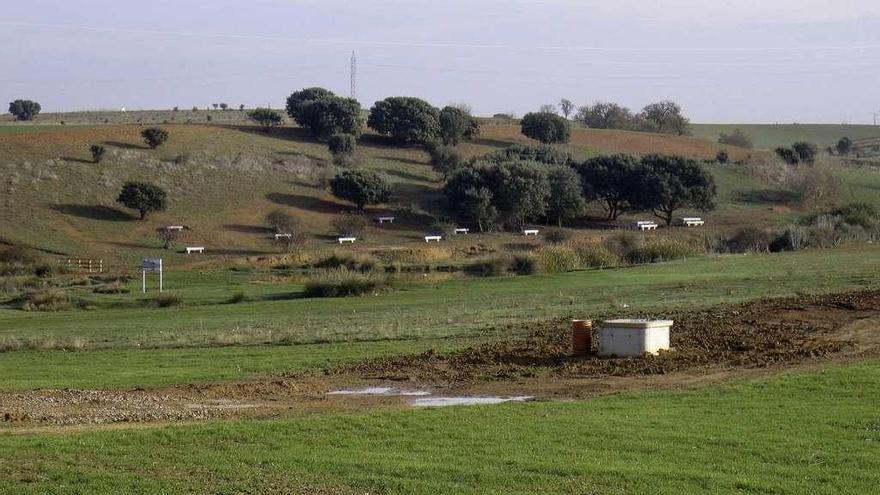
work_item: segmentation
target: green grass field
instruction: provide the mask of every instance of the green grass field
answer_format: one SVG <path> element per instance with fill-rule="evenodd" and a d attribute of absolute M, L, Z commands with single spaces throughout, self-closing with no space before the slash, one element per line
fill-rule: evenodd
<path fill-rule="evenodd" d="M 754 146 L 761 149 L 772 149 L 782 146 L 789 146 L 796 141 L 808 141 L 818 145 L 821 149 L 836 144 L 839 139 L 845 136 L 854 139 L 880 137 L 880 127 L 869 125 L 802 124 L 693 124 L 692 129 L 695 136 L 704 138 L 715 142 L 721 133 L 729 134 L 736 129 L 740 129 L 752 138 Z"/>
<path fill-rule="evenodd" d="M 309 415 L 272 421 L 233 421 L 198 425 L 90 432 L 0 435 L 0 491 L 11 493 L 339 493 L 620 494 L 747 493 L 814 494 L 873 493 L 880 484 L 880 363 L 871 362 L 691 391 L 633 393 L 578 402 L 518 404 L 431 410 L 377 411 L 354 414 Z"/>
<path fill-rule="evenodd" d="M 766 296 L 778 297 L 805 292 L 841 291 L 876 286 L 880 249 L 865 246 L 767 255 L 737 255 L 701 258 L 628 268 L 584 271 L 564 274 L 463 280 L 407 285 L 397 292 L 346 299 L 288 299 L 227 304 L 222 302 L 241 285 L 224 286 L 229 274 L 199 275 L 193 272 L 169 276 L 168 285 L 192 283 L 191 288 L 180 291 L 187 306 L 172 308 L 135 308 L 43 313 L 0 308 L 0 342 L 31 339 L 48 344 L 81 339 L 86 352 L 20 350 L 9 353 L 0 362 L 0 376 L 9 377 L 1 388 L 30 388 L 56 386 L 66 381 L 89 387 L 150 385 L 241 378 L 259 374 L 289 371 L 332 361 L 397 352 L 413 352 L 450 344 L 527 334 L 532 323 L 563 317 L 591 317 L 627 306 L 632 313 L 742 301 Z M 264 295 L 285 295 L 298 288 L 281 285 L 258 286 Z M 235 344 L 281 343 L 242 351 L 219 346 Z M 115 358 L 126 354 L 93 349 L 131 349 L 132 361 Z M 310 345 L 339 343 L 338 354 L 333 354 L 332 346 Z M 92 362 L 104 372 L 96 374 L 88 363 Z M 166 350 L 175 347 L 197 347 L 189 350 Z M 171 356 L 183 356 L 169 366 Z M 41 369 L 37 374 L 26 373 L 30 369 Z M 139 293 L 122 297 L 137 299 Z M 191 282 L 203 276 L 202 284 Z"/>

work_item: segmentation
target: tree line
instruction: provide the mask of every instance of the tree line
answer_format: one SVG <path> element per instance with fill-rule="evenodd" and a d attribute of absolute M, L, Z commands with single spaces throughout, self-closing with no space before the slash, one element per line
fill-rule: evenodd
<path fill-rule="evenodd" d="M 714 179 L 694 160 L 677 156 L 649 155 L 641 157 L 626 155 L 599 156 L 581 162 L 561 161 L 560 152 L 547 146 L 524 146 L 520 145 L 491 153 L 451 172 L 443 190 L 449 207 L 460 221 L 474 223 L 481 231 L 507 227 L 521 229 L 527 222 L 546 221 L 561 225 L 584 215 L 587 202 L 599 202 L 610 220 L 616 220 L 622 213 L 630 211 L 646 211 L 671 225 L 676 211 L 687 208 L 705 211 L 713 209 L 716 190 Z"/>

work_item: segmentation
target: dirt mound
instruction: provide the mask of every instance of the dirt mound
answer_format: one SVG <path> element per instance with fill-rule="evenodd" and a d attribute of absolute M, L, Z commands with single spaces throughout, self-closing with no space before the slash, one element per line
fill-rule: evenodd
<path fill-rule="evenodd" d="M 596 356 L 576 357 L 570 353 L 569 320 L 560 319 L 541 326 L 528 338 L 481 345 L 449 353 L 427 352 L 423 354 L 382 358 L 326 370 L 331 375 L 358 375 L 365 378 L 443 382 L 465 382 L 533 378 L 541 375 L 574 378 L 584 377 L 657 375 L 703 368 L 734 367 L 760 367 L 796 363 L 840 353 L 854 347 L 856 343 L 835 337 L 835 331 L 857 320 L 876 314 L 880 309 L 880 290 L 852 293 L 765 300 L 730 306 L 718 306 L 707 309 L 678 311 L 661 314 L 611 314 L 595 316 L 596 319 L 627 316 L 676 320 L 670 336 L 674 351 L 640 358 L 600 358 Z"/>

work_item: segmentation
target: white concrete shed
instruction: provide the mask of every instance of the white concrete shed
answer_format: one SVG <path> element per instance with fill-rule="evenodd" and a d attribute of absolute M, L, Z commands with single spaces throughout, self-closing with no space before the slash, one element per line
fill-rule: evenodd
<path fill-rule="evenodd" d="M 601 321 L 599 328 L 599 355 L 606 356 L 632 357 L 647 354 L 657 355 L 660 350 L 670 350 L 670 329 L 673 324 L 673 320 L 620 319 Z"/>

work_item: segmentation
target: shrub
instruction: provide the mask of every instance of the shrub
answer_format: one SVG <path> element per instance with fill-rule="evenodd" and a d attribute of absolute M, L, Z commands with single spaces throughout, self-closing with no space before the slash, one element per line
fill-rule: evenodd
<path fill-rule="evenodd" d="M 716 155 L 716 162 L 720 164 L 728 164 L 730 161 L 729 155 L 727 151 L 725 150 L 720 150 Z"/>
<path fill-rule="evenodd" d="M 566 241 L 571 238 L 571 233 L 565 229 L 559 228 L 550 228 L 545 231 L 544 239 L 548 242 L 554 244 L 558 244 Z"/>
<path fill-rule="evenodd" d="M 571 159 L 570 153 L 549 145 L 541 144 L 537 145 L 529 144 L 515 144 L 508 147 L 494 151 L 481 157 L 482 161 L 492 162 L 496 163 L 522 160 L 529 161 L 533 161 L 550 165 L 567 165 Z"/>
<path fill-rule="evenodd" d="M 551 273 L 559 273 L 572 271 L 580 268 L 580 259 L 576 252 L 570 247 L 561 245 L 546 245 L 537 249 L 534 253 L 538 260 L 542 269 L 546 272 Z"/>
<path fill-rule="evenodd" d="M 92 144 L 89 149 L 93 159 L 93 163 L 99 163 L 102 159 L 106 152 L 106 150 L 104 146 L 96 144 Z"/>
<path fill-rule="evenodd" d="M 336 133 L 331 135 L 328 141 L 328 148 L 331 154 L 335 155 L 347 155 L 349 156 L 354 154 L 356 147 L 356 138 L 354 135 L 345 133 Z"/>
<path fill-rule="evenodd" d="M 388 201 L 391 194 L 391 186 L 381 175 L 371 170 L 347 170 L 336 176 L 330 182 L 331 193 L 338 198 L 349 201 L 357 206 L 357 210 L 363 210 L 365 205 L 384 203 Z"/>
<path fill-rule="evenodd" d="M 445 145 L 431 146 L 429 150 L 432 168 L 442 176 L 444 181 L 454 171 L 464 165 L 464 159 L 461 154 L 454 147 Z"/>
<path fill-rule="evenodd" d="M 244 302 L 247 300 L 245 293 L 241 291 L 239 291 L 235 293 L 227 300 L 228 305 L 229 304 L 236 304 Z"/>
<path fill-rule="evenodd" d="M 268 133 L 271 128 L 282 124 L 283 118 L 279 111 L 267 108 L 257 108 L 247 112 L 247 118 L 252 121 L 262 126 L 264 131 Z"/>
<path fill-rule="evenodd" d="M 726 251 L 734 253 L 765 252 L 769 251 L 770 245 L 773 241 L 773 235 L 766 230 L 754 227 L 746 227 L 738 231 L 732 236 L 724 241 L 724 247 Z"/>
<path fill-rule="evenodd" d="M 331 221 L 331 225 L 335 228 L 338 234 L 343 237 L 361 237 L 367 228 L 368 222 L 365 218 L 359 215 L 345 214 L 336 217 Z"/>
<path fill-rule="evenodd" d="M 355 296 L 373 293 L 391 288 L 388 280 L 375 273 L 364 273 L 357 271 L 352 271 L 345 268 L 336 268 L 313 276 L 306 282 L 304 294 L 308 297 L 338 297 Z"/>
<path fill-rule="evenodd" d="M 507 258 L 503 256 L 495 256 L 481 259 L 465 265 L 464 270 L 467 273 L 471 275 L 485 277 L 495 277 L 504 275 L 509 264 L 509 262 Z"/>
<path fill-rule="evenodd" d="M 655 239 L 629 252 L 626 260 L 633 264 L 652 263 L 682 259 L 695 254 L 694 249 L 686 244 L 680 241 L 669 239 Z"/>
<path fill-rule="evenodd" d="M 513 256 L 510 265 L 510 270 L 518 275 L 531 275 L 538 272 L 538 260 L 534 255 L 528 254 L 518 254 Z"/>
<path fill-rule="evenodd" d="M 7 263 L 32 264 L 37 261 L 37 257 L 33 254 L 22 247 L 18 246 L 8 246 L 0 249 L 0 263 Z"/>
<path fill-rule="evenodd" d="M 167 131 L 158 127 L 153 127 L 142 130 L 141 135 L 145 142 L 150 148 L 154 149 L 166 142 L 169 136 Z"/>
<path fill-rule="evenodd" d="M 722 144 L 747 148 L 753 148 L 753 143 L 751 137 L 746 134 L 740 129 L 736 129 L 730 134 L 725 134 L 723 133 L 719 135 L 718 142 Z"/>
<path fill-rule="evenodd" d="M 94 293 L 103 294 L 125 294 L 131 291 L 126 287 L 117 279 L 109 284 L 101 285 L 92 290 Z"/>
<path fill-rule="evenodd" d="M 643 242 L 643 237 L 634 232 L 623 230 L 612 233 L 604 239 L 604 247 L 619 258 L 625 260 L 629 258 L 630 253 L 640 248 Z"/>
<path fill-rule="evenodd" d="M 521 121 L 521 132 L 526 136 L 545 144 L 566 143 L 569 141 L 571 132 L 570 124 L 566 118 L 550 113 L 539 113 L 527 113 Z"/>
<path fill-rule="evenodd" d="M 153 298 L 153 303 L 160 308 L 165 308 L 177 306 L 181 305 L 182 301 L 181 297 L 176 294 L 170 293 L 162 293 Z"/>
<path fill-rule="evenodd" d="M 61 289 L 55 288 L 48 288 L 43 290 L 28 293 L 25 298 L 22 304 L 22 309 L 26 311 L 57 311 L 66 310 L 71 308 L 70 298 L 67 292 Z"/>
<path fill-rule="evenodd" d="M 446 221 L 437 221 L 432 224 L 428 229 L 428 233 L 435 235 L 447 236 L 453 234 L 457 225 Z"/>
<path fill-rule="evenodd" d="M 374 271 L 378 265 L 378 260 L 370 255 L 346 253 L 333 253 L 317 262 L 313 265 L 318 268 L 331 269 L 344 268 L 350 271 L 365 272 Z"/>
<path fill-rule="evenodd" d="M 841 216 L 844 222 L 851 225 L 857 225 L 867 229 L 876 229 L 880 223 L 880 211 L 872 205 L 867 203 L 851 203 L 833 211 L 832 214 Z"/>

